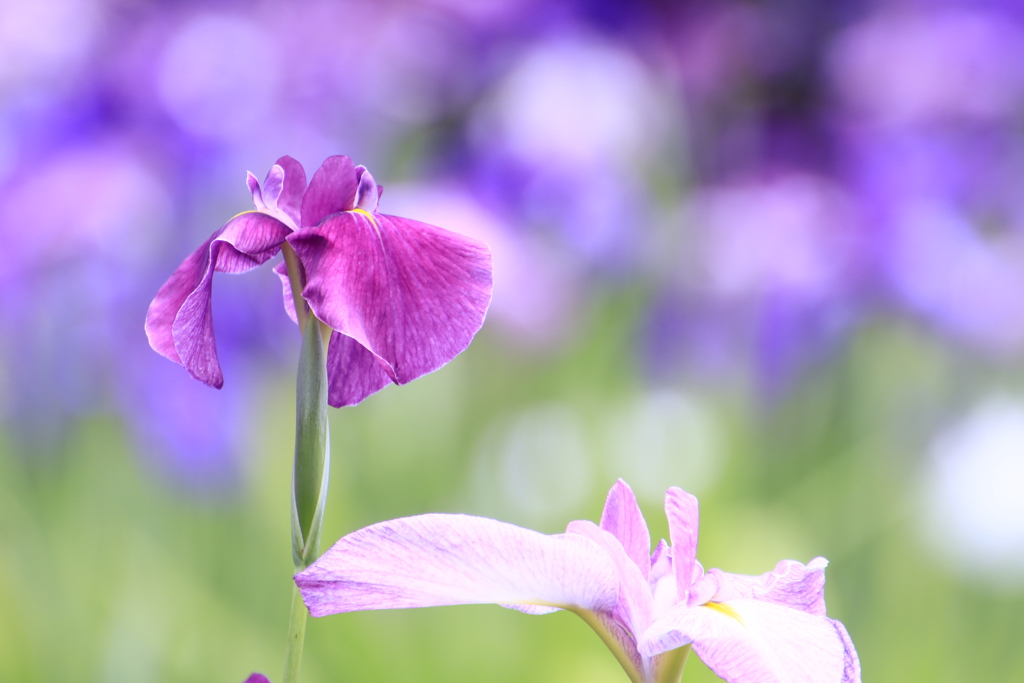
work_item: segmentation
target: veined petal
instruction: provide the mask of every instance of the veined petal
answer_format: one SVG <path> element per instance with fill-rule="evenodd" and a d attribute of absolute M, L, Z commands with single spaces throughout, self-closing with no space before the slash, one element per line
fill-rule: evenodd
<path fill-rule="evenodd" d="M 389 216 L 355 211 L 332 215 L 315 227 L 300 230 L 287 238 L 306 270 L 307 282 L 303 295 L 316 315 L 333 329 L 352 338 L 378 357 L 395 383 L 404 384 L 445 364 L 466 348 L 482 324 L 491 296 L 491 255 L 485 244 L 420 222 Z"/>
<path fill-rule="evenodd" d="M 388 369 L 380 359 L 355 340 L 336 331 L 331 336 L 328 349 L 327 368 L 329 381 L 328 402 L 332 407 L 340 407 L 357 404 L 370 395 L 378 391 L 392 382 L 392 377 L 387 373 Z"/>
<path fill-rule="evenodd" d="M 301 227 L 308 227 L 317 225 L 326 217 L 332 214 L 350 210 L 355 207 L 358 179 L 354 164 L 348 156 L 336 155 L 327 158 L 313 176 L 301 202 Z"/>
<path fill-rule="evenodd" d="M 669 525 L 673 563 L 679 597 L 683 598 L 692 582 L 695 568 L 699 525 L 699 511 L 697 498 L 677 487 L 672 487 L 666 492 L 665 509 Z"/>
<path fill-rule="evenodd" d="M 759 576 L 748 576 L 728 573 L 717 569 L 711 569 L 708 574 L 718 579 L 718 589 L 712 599 L 717 602 L 727 602 L 739 599 L 753 599 L 771 602 L 807 612 L 819 616 L 825 616 L 826 612 L 824 597 L 824 570 L 827 565 L 825 558 L 817 557 L 807 565 L 791 560 L 780 561 L 774 570 Z"/>
<path fill-rule="evenodd" d="M 241 273 L 259 266 L 278 252 L 281 244 L 291 231 L 284 223 L 266 214 L 255 212 L 246 212 L 233 218 L 186 259 L 158 291 L 147 313 L 145 327 L 151 346 L 164 356 L 184 366 L 192 376 L 217 389 L 223 385 L 223 378 L 216 352 L 211 307 L 212 276 L 214 272 Z"/>
<path fill-rule="evenodd" d="M 567 533 L 585 536 L 601 546 L 615 562 L 619 577 L 619 590 L 618 601 L 612 613 L 615 620 L 625 627 L 635 640 L 647 629 L 652 619 L 652 597 L 650 585 L 637 566 L 626 553 L 621 543 L 615 536 L 587 520 L 571 522 L 567 528 Z"/>
<path fill-rule="evenodd" d="M 572 534 L 550 536 L 490 519 L 463 515 L 431 514 L 378 523 L 343 537 L 318 560 L 294 578 L 313 617 L 358 610 L 406 608 L 446 605 L 495 603 L 513 605 L 532 605 L 609 612 L 614 608 L 619 588 L 616 567 L 605 551 L 587 538 Z"/>
<path fill-rule="evenodd" d="M 609 492 L 600 522 L 600 528 L 612 534 L 621 544 L 626 554 L 638 567 L 645 580 L 649 578 L 651 565 L 651 546 L 649 530 L 631 488 L 620 478 Z"/>
<path fill-rule="evenodd" d="M 281 188 L 276 200 L 276 207 L 291 219 L 295 228 L 300 225 L 301 209 L 306 189 L 306 177 L 305 170 L 299 162 L 290 156 L 285 155 L 278 159 L 275 165 L 281 168 L 284 173 Z"/>
<path fill-rule="evenodd" d="M 293 229 L 298 229 L 300 217 L 300 207 L 306 187 L 305 171 L 299 162 L 289 156 L 282 156 L 269 170 L 262 187 L 252 173 L 247 173 L 247 184 L 252 194 L 254 205 L 258 211 L 272 215 L 286 223 Z"/>
<path fill-rule="evenodd" d="M 821 616 L 759 600 L 742 599 L 724 603 L 711 603 L 696 607 L 679 606 L 655 622 L 641 640 L 640 651 L 649 657 L 692 642 L 694 652 L 720 677 L 731 683 L 859 683 L 860 675 L 856 653 L 842 624 Z"/>

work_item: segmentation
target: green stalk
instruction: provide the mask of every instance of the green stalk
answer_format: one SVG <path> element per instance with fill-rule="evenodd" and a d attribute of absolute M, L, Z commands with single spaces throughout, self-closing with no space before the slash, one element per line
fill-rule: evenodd
<path fill-rule="evenodd" d="M 296 683 L 299 679 L 304 641 L 306 621 L 308 613 L 297 586 L 293 586 L 292 601 L 287 642 L 283 683 Z"/>
<path fill-rule="evenodd" d="M 292 522 L 293 558 L 296 574 L 307 567 L 317 558 L 327 492 L 329 473 L 329 433 L 327 417 L 328 382 L 326 364 L 326 343 L 331 331 L 310 312 L 306 317 L 299 360 L 296 397 L 296 429 L 291 512 Z M 301 664 L 307 612 L 298 588 L 293 586 L 292 605 L 287 642 L 283 683 L 297 683 Z"/>

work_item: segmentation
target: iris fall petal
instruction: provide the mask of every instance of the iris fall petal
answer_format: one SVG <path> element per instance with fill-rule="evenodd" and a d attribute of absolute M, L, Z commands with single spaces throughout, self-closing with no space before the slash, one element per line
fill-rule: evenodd
<path fill-rule="evenodd" d="M 184 366 L 193 377 L 211 386 L 219 388 L 223 385 L 223 377 L 216 352 L 211 305 L 212 278 L 214 272 L 242 273 L 261 265 L 277 253 L 291 229 L 278 219 L 260 212 L 246 212 L 233 218 L 186 259 L 158 291 L 147 313 L 145 327 L 151 346 L 162 355 Z"/>
<path fill-rule="evenodd" d="M 465 349 L 481 326 L 491 297 L 491 255 L 485 244 L 417 221 L 362 211 L 348 211 L 331 215 L 314 227 L 304 228 L 287 238 L 305 268 L 307 280 L 303 295 L 318 318 L 337 331 L 357 341 L 381 361 L 392 382 L 404 384 L 441 367 Z M 359 387 L 374 383 L 355 368 L 342 378 L 332 377 L 333 396 L 359 396 Z M 310 192 L 318 179 L 314 176 Z M 307 214 L 304 202 L 303 220 Z"/>
<path fill-rule="evenodd" d="M 572 534 L 550 536 L 486 518 L 461 515 L 431 514 L 379 523 L 344 536 L 311 566 L 294 578 L 313 617 L 358 610 L 424 607 L 443 605 L 497 603 L 501 604 L 610 611 L 615 604 L 619 586 L 615 565 L 605 552 L 591 540 Z"/>

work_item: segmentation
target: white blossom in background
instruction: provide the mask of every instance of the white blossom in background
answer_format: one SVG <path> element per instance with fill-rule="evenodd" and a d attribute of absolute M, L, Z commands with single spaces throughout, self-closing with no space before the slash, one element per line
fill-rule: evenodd
<path fill-rule="evenodd" d="M 968 415 L 949 427 L 936 438 L 930 450 L 924 482 L 924 518 L 926 534 L 935 553 L 953 568 L 973 576 L 984 575 L 997 584 L 1024 585 L 1024 401 L 1016 397 L 991 396 L 975 407 Z"/>

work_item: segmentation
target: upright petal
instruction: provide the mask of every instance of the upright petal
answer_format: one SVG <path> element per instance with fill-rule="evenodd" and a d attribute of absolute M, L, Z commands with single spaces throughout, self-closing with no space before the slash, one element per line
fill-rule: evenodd
<path fill-rule="evenodd" d="M 679 596 L 683 598 L 693 579 L 697 548 L 699 524 L 699 513 L 698 502 L 695 497 L 676 487 L 672 487 L 666 492 L 665 507 L 669 525 L 673 563 Z"/>
<path fill-rule="evenodd" d="M 587 520 L 571 522 L 567 528 L 567 533 L 585 536 L 601 546 L 615 562 L 619 577 L 619 598 L 612 615 L 635 637 L 644 632 L 649 625 L 652 617 L 652 595 L 649 583 L 632 560 L 625 552 L 623 546 L 613 535 Z"/>
<path fill-rule="evenodd" d="M 300 223 L 300 207 L 306 187 L 305 171 L 299 162 L 289 156 L 282 156 L 269 170 L 262 187 L 252 173 L 247 173 L 247 184 L 251 192 L 256 210 L 269 214 L 283 221 L 293 229 L 297 229 Z"/>
<path fill-rule="evenodd" d="M 401 385 L 442 366 L 466 348 L 481 326 L 491 297 L 491 256 L 487 247 L 479 242 L 417 221 L 357 211 L 332 215 L 316 227 L 302 229 L 288 238 L 304 267 L 308 278 L 303 294 L 318 317 L 339 332 L 355 340 L 380 359 L 392 381 Z M 343 388 L 345 394 L 359 393 Z"/>
<path fill-rule="evenodd" d="M 258 673 L 253 673 L 246 679 L 244 683 L 270 683 L 269 679 L 265 675 Z"/>
<path fill-rule="evenodd" d="M 313 176 L 301 202 L 301 227 L 308 227 L 317 225 L 328 215 L 350 210 L 355 207 L 358 179 L 354 164 L 348 156 L 336 155 L 327 158 Z"/>
<path fill-rule="evenodd" d="M 266 214 L 255 212 L 246 212 L 233 218 L 186 259 L 158 291 L 148 310 L 145 327 L 151 346 L 164 356 L 184 366 L 192 376 L 213 387 L 222 387 L 223 378 L 216 352 L 211 307 L 212 276 L 214 272 L 242 273 L 258 266 L 279 252 L 281 243 L 291 231 L 284 223 Z"/>
<path fill-rule="evenodd" d="M 828 561 L 818 556 L 807 565 L 791 560 L 781 560 L 774 570 L 759 576 L 747 576 L 728 573 L 717 569 L 710 569 L 709 576 L 714 575 L 718 581 L 718 589 L 712 599 L 717 602 L 726 602 L 745 598 L 767 601 L 804 611 L 817 616 L 825 616 L 826 612 L 824 597 L 824 571 Z"/>
<path fill-rule="evenodd" d="M 335 408 L 357 404 L 393 381 L 380 359 L 352 338 L 335 331 L 330 338 L 327 361 L 329 384 L 328 403 Z"/>
<path fill-rule="evenodd" d="M 284 155 L 276 161 L 276 165 L 283 169 L 284 173 L 283 183 L 277 201 L 277 207 L 292 220 L 294 227 L 300 226 L 301 209 L 306 189 L 306 177 L 305 170 L 299 162 L 290 156 Z"/>
<path fill-rule="evenodd" d="M 651 565 L 651 546 L 649 530 L 631 489 L 625 481 L 619 479 L 609 492 L 600 522 L 600 528 L 610 533 L 618 539 L 627 555 L 639 568 L 645 580 L 649 578 Z"/>
<path fill-rule="evenodd" d="M 445 605 L 490 603 L 570 608 L 607 612 L 614 608 L 619 587 L 616 567 L 605 551 L 589 539 L 573 534 L 550 536 L 486 518 L 461 515 L 431 514 L 378 523 L 343 537 L 318 560 L 294 578 L 313 617 L 358 610 L 407 608 Z"/>
<path fill-rule="evenodd" d="M 692 642 L 694 651 L 718 676 L 731 683 L 859 683 L 860 676 L 856 653 L 841 623 L 829 619 L 768 602 L 746 599 L 694 607 L 680 606 L 654 623 L 641 640 L 640 651 L 648 657 Z"/>
<path fill-rule="evenodd" d="M 375 182 L 373 177 L 365 167 L 360 166 L 356 169 L 359 180 L 355 204 L 355 207 L 371 213 L 376 212 L 379 200 L 380 188 Z"/>

